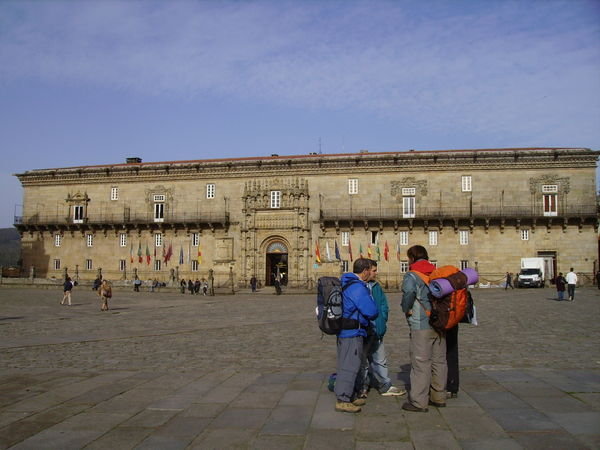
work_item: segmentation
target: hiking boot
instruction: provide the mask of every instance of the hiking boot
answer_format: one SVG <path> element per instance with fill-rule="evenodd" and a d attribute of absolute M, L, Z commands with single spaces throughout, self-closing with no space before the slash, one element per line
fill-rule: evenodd
<path fill-rule="evenodd" d="M 380 392 L 381 396 L 388 397 L 402 395 L 406 394 L 406 391 L 403 389 L 399 389 L 395 386 L 391 386 L 388 390 L 384 392 Z"/>
<path fill-rule="evenodd" d="M 402 405 L 402 409 L 411 412 L 428 412 L 428 408 L 420 408 L 416 406 L 409 402 L 407 402 Z"/>
<path fill-rule="evenodd" d="M 350 402 L 343 402 L 337 401 L 336 403 L 335 410 L 339 412 L 356 413 L 361 412 L 361 407 L 357 406 Z"/>
<path fill-rule="evenodd" d="M 364 406 L 366 403 L 366 399 L 364 398 L 357 398 L 351 402 L 353 403 L 352 404 L 356 406 Z"/>
<path fill-rule="evenodd" d="M 429 405 L 434 406 L 438 408 L 446 407 L 446 403 L 435 402 L 431 400 L 429 400 Z"/>

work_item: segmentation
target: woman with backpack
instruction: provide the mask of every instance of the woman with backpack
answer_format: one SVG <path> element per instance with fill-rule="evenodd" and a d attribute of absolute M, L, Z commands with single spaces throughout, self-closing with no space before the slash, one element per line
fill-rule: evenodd
<path fill-rule="evenodd" d="M 63 305 L 65 304 L 65 301 L 68 301 L 68 306 L 71 306 L 71 292 L 74 285 L 70 277 L 67 276 L 67 277 L 63 285 L 63 298 L 60 304 Z"/>

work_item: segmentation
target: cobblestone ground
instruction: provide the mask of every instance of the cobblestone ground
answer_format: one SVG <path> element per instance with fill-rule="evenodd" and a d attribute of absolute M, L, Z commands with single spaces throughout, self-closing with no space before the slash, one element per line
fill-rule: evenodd
<path fill-rule="evenodd" d="M 333 396 L 326 391 L 326 376 L 335 370 L 334 338 L 320 335 L 314 316 L 315 296 L 306 294 L 273 295 L 271 291 L 209 297 L 167 292 L 160 293 L 115 291 L 110 312 L 101 312 L 99 297 L 81 286 L 73 291 L 73 306 L 59 306 L 62 293 L 55 290 L 0 288 L 0 448 L 177 448 L 333 448 L 549 448 L 600 448 L 600 290 L 591 287 L 578 289 L 574 302 L 558 302 L 552 289 L 519 290 L 479 289 L 473 290 L 480 326 L 461 325 L 459 340 L 464 393 L 443 411 L 413 416 L 399 409 L 403 399 L 374 397 L 358 417 L 333 413 Z M 408 378 L 408 329 L 399 307 L 400 295 L 389 293 L 390 316 L 386 347 L 391 370 L 399 386 Z M 464 425 L 452 411 L 471 417 L 471 426 Z M 561 398 L 548 407 L 548 398 Z"/>

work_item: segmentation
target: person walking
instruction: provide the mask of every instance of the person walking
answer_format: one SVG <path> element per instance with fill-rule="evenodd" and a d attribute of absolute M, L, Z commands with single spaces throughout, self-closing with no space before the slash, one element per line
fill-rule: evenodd
<path fill-rule="evenodd" d="M 375 319 L 378 315 L 377 307 L 366 284 L 370 277 L 371 261 L 365 258 L 358 258 L 353 265 L 353 273 L 344 273 L 341 278 L 341 284 L 343 292 L 343 303 L 342 312 L 343 328 L 337 337 L 337 376 L 334 389 L 336 400 L 335 410 L 339 412 L 358 413 L 366 402 L 365 398 L 358 398 L 358 389 L 361 381 L 357 378 L 361 367 L 364 340 L 367 336 L 366 330 L 371 320 Z"/>
<path fill-rule="evenodd" d="M 428 405 L 439 407 L 446 407 L 446 389 L 447 375 L 446 342 L 445 333 L 438 333 L 430 326 L 427 312 L 431 310 L 431 303 L 429 299 L 429 288 L 416 272 L 429 276 L 436 267 L 430 263 L 427 251 L 423 246 L 416 245 L 409 248 L 407 253 L 410 270 L 404 277 L 402 285 L 402 309 L 406 316 L 410 330 L 410 357 L 411 361 L 410 386 L 408 401 L 402 405 L 402 409 L 411 412 L 428 412 Z"/>
<path fill-rule="evenodd" d="M 61 302 L 59 304 L 64 305 L 66 300 L 67 302 L 68 300 L 68 306 L 71 306 L 71 292 L 73 288 L 74 284 L 69 276 L 68 275 L 63 284 L 63 297 Z"/>
<path fill-rule="evenodd" d="M 185 280 L 185 279 L 182 278 L 180 281 L 180 290 L 181 294 L 185 294 L 185 292 L 187 284 Z"/>
<path fill-rule="evenodd" d="M 377 279 L 378 267 L 376 260 L 371 260 L 370 276 L 367 284 L 378 310 L 378 316 L 370 325 L 371 332 L 367 332 L 367 337 L 365 341 L 363 351 L 364 355 L 362 369 L 362 387 L 359 393 L 359 398 L 366 398 L 368 391 L 371 386 L 377 389 L 380 395 L 385 396 L 400 396 L 406 394 L 406 390 L 400 389 L 392 385 L 388 370 L 386 353 L 383 340 L 387 330 L 387 324 L 389 308 L 387 297 Z"/>
<path fill-rule="evenodd" d="M 112 297 L 112 288 L 109 282 L 105 278 L 100 286 L 98 290 L 98 293 L 102 301 L 101 311 L 109 311 L 108 299 Z"/>
<path fill-rule="evenodd" d="M 208 292 L 208 288 L 209 286 L 207 281 L 203 277 L 202 282 L 202 291 L 204 296 L 206 296 Z"/>
<path fill-rule="evenodd" d="M 569 301 L 574 301 L 575 290 L 578 279 L 576 274 L 575 273 L 573 268 L 571 266 L 569 274 L 567 272 L 566 278 Z"/>
<path fill-rule="evenodd" d="M 193 296 L 194 292 L 194 283 L 190 278 L 188 281 L 188 289 L 191 295 L 192 294 Z"/>
<path fill-rule="evenodd" d="M 507 290 L 510 285 L 511 289 L 514 289 L 512 282 L 512 273 L 507 272 L 506 275 L 506 279 L 505 290 Z"/>
<path fill-rule="evenodd" d="M 555 284 L 558 296 L 558 301 L 563 301 L 566 283 L 566 279 L 563 277 L 563 273 L 559 271 L 559 275 L 558 275 L 555 280 Z"/>
<path fill-rule="evenodd" d="M 250 281 L 251 289 L 251 290 L 253 293 L 256 292 L 257 288 L 257 280 L 255 276 L 252 276 Z"/>

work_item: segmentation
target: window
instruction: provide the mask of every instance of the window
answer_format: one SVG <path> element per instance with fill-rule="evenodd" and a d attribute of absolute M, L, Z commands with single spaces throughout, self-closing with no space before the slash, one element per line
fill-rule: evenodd
<path fill-rule="evenodd" d="M 342 232 L 341 233 L 341 240 L 342 246 L 349 246 L 350 238 L 350 233 L 346 231 Z"/>
<path fill-rule="evenodd" d="M 401 246 L 405 246 L 408 245 L 409 239 L 409 232 L 407 231 L 400 231 L 399 236 L 399 241 Z"/>
<path fill-rule="evenodd" d="M 163 222 L 164 220 L 164 203 L 155 203 L 154 206 L 154 222 Z"/>
<path fill-rule="evenodd" d="M 358 179 L 354 178 L 350 179 L 348 179 L 348 193 L 352 195 L 357 194 L 358 194 Z"/>
<path fill-rule="evenodd" d="M 53 263 L 54 270 L 60 270 L 61 266 L 60 259 L 54 259 L 54 265 Z"/>
<path fill-rule="evenodd" d="M 162 234 L 160 233 L 156 233 L 155 236 L 155 246 L 157 247 L 161 247 L 162 245 Z"/>
<path fill-rule="evenodd" d="M 111 187 L 111 191 L 110 196 L 111 201 L 115 201 L 119 199 L 119 191 L 118 187 Z"/>
<path fill-rule="evenodd" d="M 155 259 L 154 262 L 154 271 L 160 271 L 161 269 L 161 265 L 162 261 L 157 259 Z"/>
<path fill-rule="evenodd" d="M 542 188 L 542 192 L 545 193 L 557 193 L 558 191 L 558 186 L 556 185 L 543 185 Z"/>
<path fill-rule="evenodd" d="M 210 183 L 206 185 L 206 198 L 209 199 L 214 199 L 215 197 L 215 184 L 211 183 Z"/>
<path fill-rule="evenodd" d="M 343 260 L 342 263 L 342 271 L 344 272 L 348 272 L 349 270 L 349 262 L 347 260 Z"/>
<path fill-rule="evenodd" d="M 371 242 L 369 242 L 373 245 L 377 245 L 378 244 L 379 236 L 379 232 L 377 231 L 372 231 L 370 232 L 371 236 Z"/>
<path fill-rule="evenodd" d="M 438 245 L 438 231 L 429 231 L 429 245 L 432 246 Z"/>
<path fill-rule="evenodd" d="M 406 218 L 414 218 L 415 216 L 415 197 L 403 197 L 403 217 Z"/>
<path fill-rule="evenodd" d="M 465 269 L 469 267 L 469 261 L 467 260 L 461 260 L 460 263 L 460 268 L 461 270 Z"/>
<path fill-rule="evenodd" d="M 199 233 L 195 232 L 191 234 L 191 240 L 192 246 L 196 247 L 199 246 L 199 237 L 200 237 Z"/>
<path fill-rule="evenodd" d="M 195 259 L 191 261 L 191 270 L 195 272 L 197 272 L 199 269 L 199 265 L 198 260 Z"/>
<path fill-rule="evenodd" d="M 93 266 L 92 259 L 86 259 L 86 270 L 92 270 L 93 268 Z"/>
<path fill-rule="evenodd" d="M 120 260 L 119 261 L 119 271 L 124 272 L 126 269 L 126 260 L 122 259 Z"/>
<path fill-rule="evenodd" d="M 122 247 L 127 247 L 127 233 L 119 233 L 119 245 Z"/>
<path fill-rule="evenodd" d="M 520 229 L 521 240 L 528 241 L 529 239 L 529 229 L 522 229 L 521 231 Z"/>
<path fill-rule="evenodd" d="M 402 188 L 402 195 L 405 196 L 415 196 L 416 194 L 416 188 L 412 187 L 413 188 Z"/>
<path fill-rule="evenodd" d="M 73 208 L 73 223 L 83 223 L 84 215 L 84 207 L 81 205 L 75 205 Z"/>
<path fill-rule="evenodd" d="M 472 177 L 470 176 L 462 176 L 461 183 L 462 188 L 462 192 L 471 192 L 472 190 Z"/>
<path fill-rule="evenodd" d="M 159 194 L 161 195 L 154 195 L 153 198 L 154 202 L 165 202 L 166 198 L 167 197 L 163 194 Z"/>
<path fill-rule="evenodd" d="M 270 207 L 273 208 L 280 208 L 281 204 L 281 191 L 271 191 L 270 194 Z"/>
<path fill-rule="evenodd" d="M 93 234 L 86 234 L 86 241 L 87 247 L 93 247 Z"/>
<path fill-rule="evenodd" d="M 544 216 L 557 216 L 557 194 L 543 194 L 543 200 Z"/>
<path fill-rule="evenodd" d="M 56 247 L 60 247 L 61 245 L 62 240 L 62 236 L 60 234 L 56 234 L 54 237 L 54 243 Z"/>
<path fill-rule="evenodd" d="M 403 273 L 407 273 L 409 269 L 409 266 L 408 261 L 404 261 L 404 260 L 400 262 L 400 272 Z"/>
<path fill-rule="evenodd" d="M 467 230 L 460 230 L 459 233 L 459 239 L 460 245 L 468 245 L 469 243 L 469 231 Z"/>

